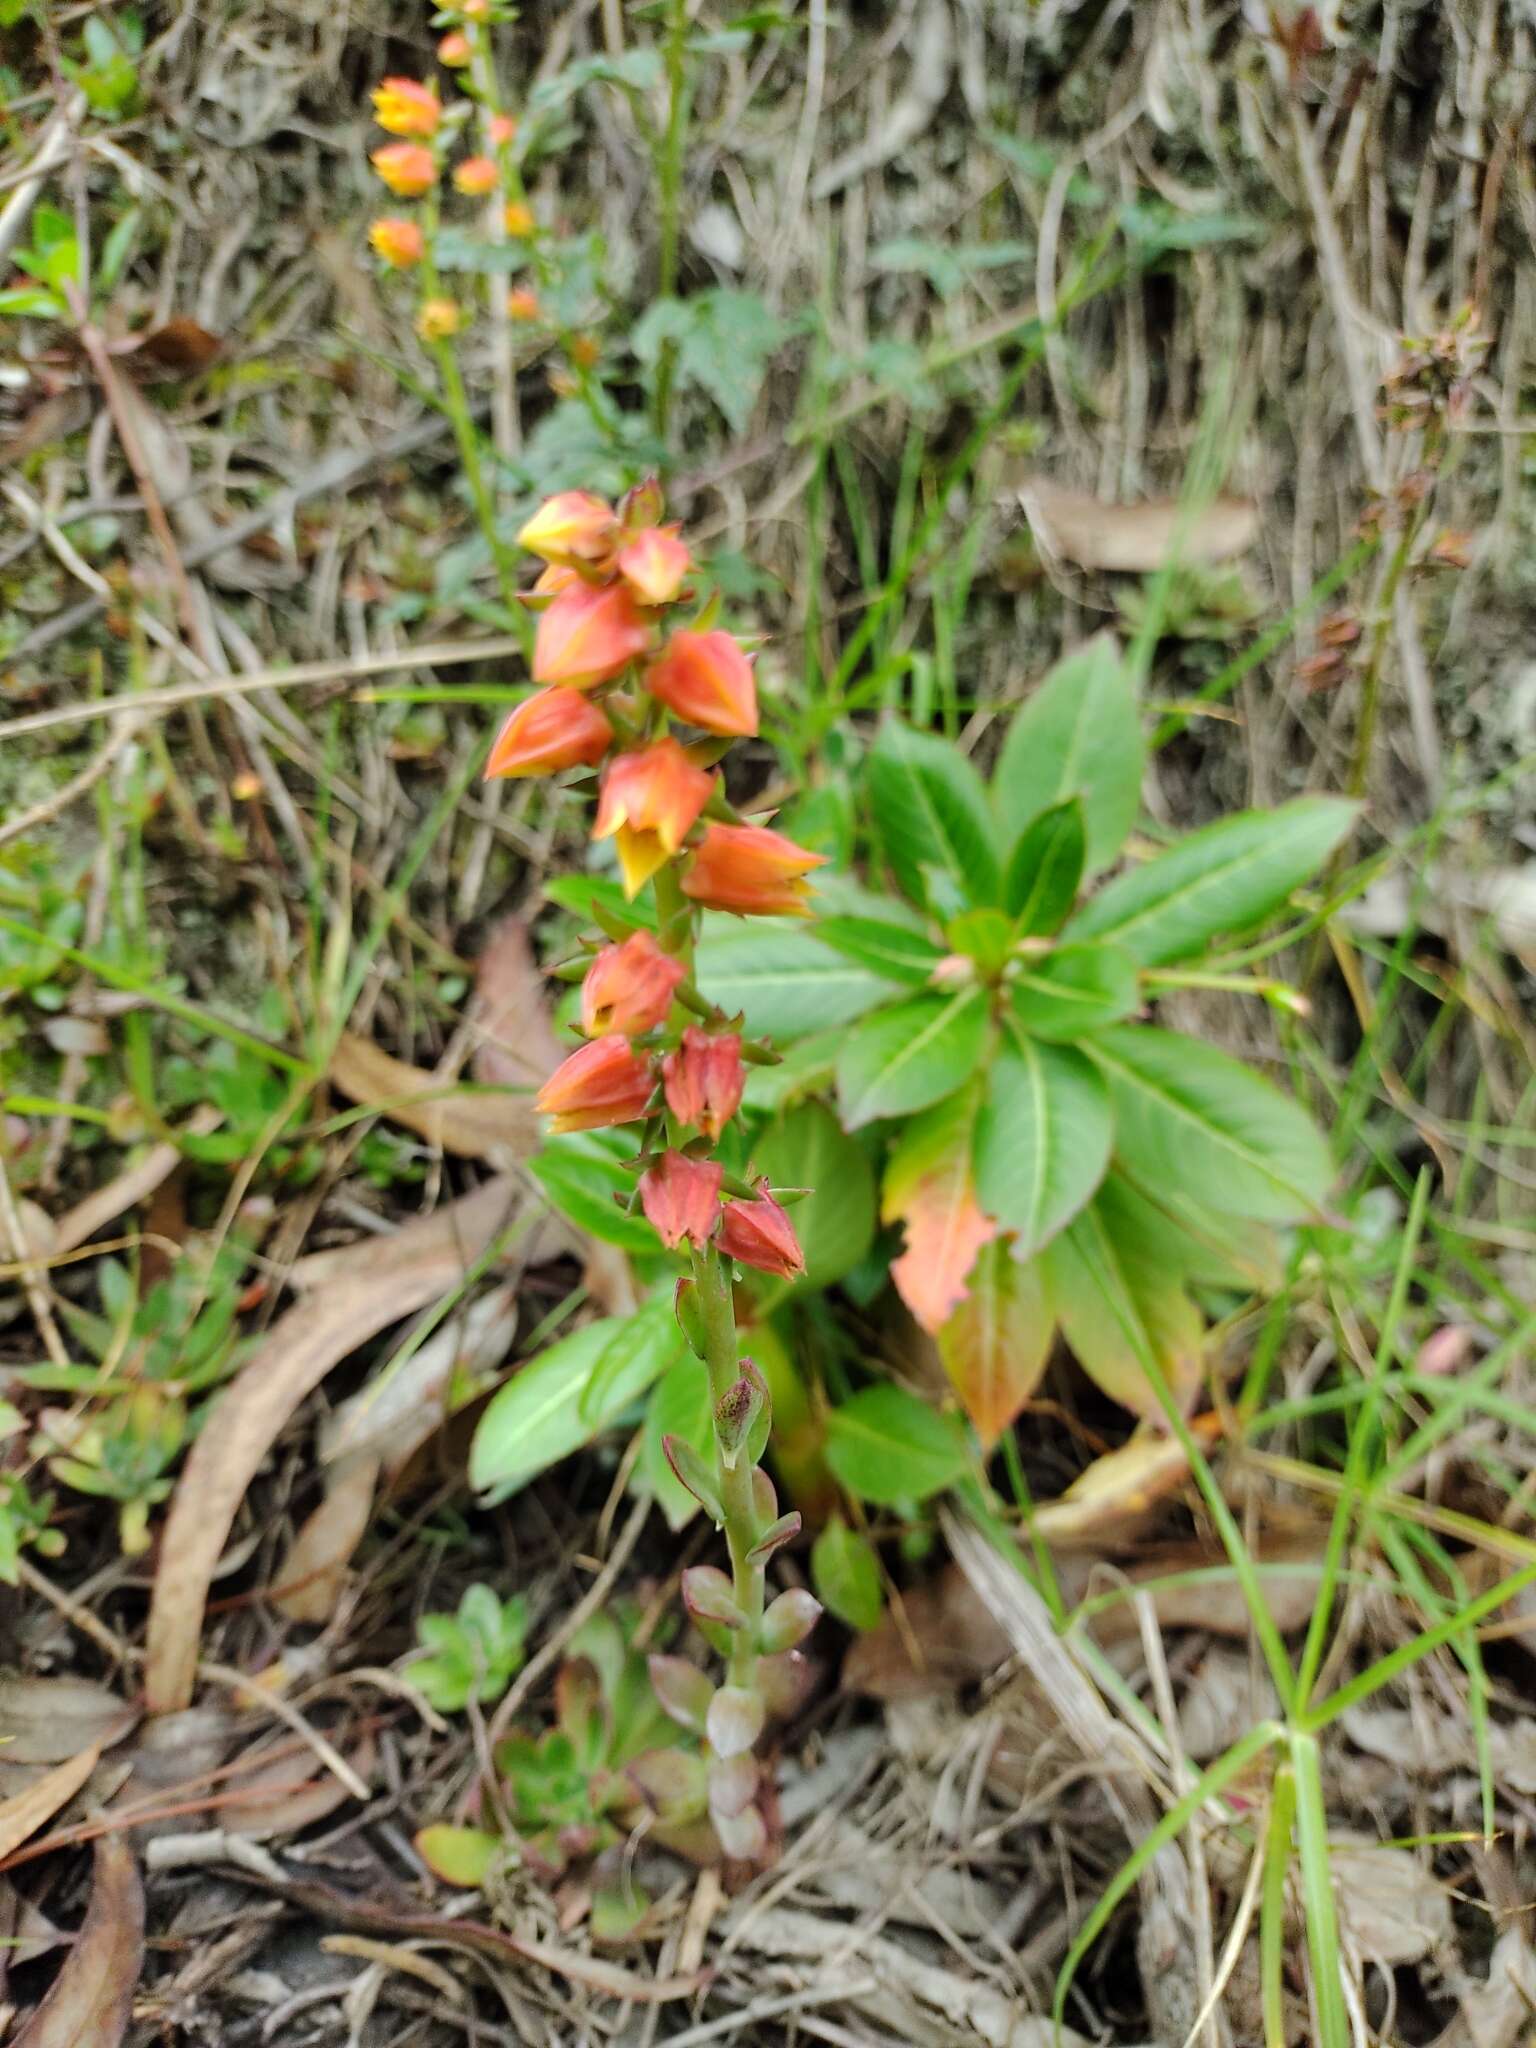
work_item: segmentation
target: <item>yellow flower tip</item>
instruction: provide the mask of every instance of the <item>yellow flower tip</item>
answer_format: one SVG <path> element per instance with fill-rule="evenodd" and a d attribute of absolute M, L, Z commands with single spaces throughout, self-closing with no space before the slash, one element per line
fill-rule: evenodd
<path fill-rule="evenodd" d="M 460 69 L 469 65 L 472 59 L 472 49 L 468 38 L 462 31 L 454 30 L 445 35 L 439 43 L 437 51 L 438 61 L 447 68 Z"/>
<path fill-rule="evenodd" d="M 521 201 L 511 201 L 505 208 L 503 218 L 505 230 L 512 237 L 521 239 L 531 236 L 535 230 L 535 218 L 529 206 Z"/>
<path fill-rule="evenodd" d="M 417 334 L 425 341 L 432 342 L 449 339 L 458 332 L 461 322 L 460 309 L 453 300 L 442 297 L 434 297 L 424 300 L 418 311 L 416 322 Z"/>
<path fill-rule="evenodd" d="M 370 228 L 368 238 L 371 246 L 382 262 L 392 268 L 407 268 L 419 262 L 424 254 L 425 242 L 421 227 L 413 221 L 394 217 L 377 220 Z"/>
<path fill-rule="evenodd" d="M 423 143 L 400 141 L 382 147 L 372 152 L 370 160 L 379 178 L 394 195 L 401 197 L 418 197 L 431 190 L 437 181 L 438 167 L 433 151 Z"/>
<path fill-rule="evenodd" d="M 430 138 L 436 131 L 442 116 L 441 103 L 434 88 L 420 81 L 404 78 L 386 78 L 371 94 L 377 124 L 390 133 L 407 138 Z"/>

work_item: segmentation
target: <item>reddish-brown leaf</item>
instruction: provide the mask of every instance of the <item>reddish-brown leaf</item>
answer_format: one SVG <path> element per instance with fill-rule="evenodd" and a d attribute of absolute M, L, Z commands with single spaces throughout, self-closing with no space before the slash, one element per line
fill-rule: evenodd
<path fill-rule="evenodd" d="M 335 1364 L 388 1326 L 446 1294 L 491 1244 L 508 1219 L 516 1192 L 508 1179 L 500 1178 L 395 1233 L 306 1261 L 313 1288 L 306 1299 L 277 1322 L 221 1399 L 186 1461 L 167 1519 L 150 1608 L 145 1686 L 147 1704 L 153 1712 L 175 1711 L 190 1704 L 208 1588 L 245 1491 L 290 1415 Z"/>
<path fill-rule="evenodd" d="M 79 1935 L 45 1999 L 14 2038 L 14 2048 L 115 2048 L 126 2032 L 143 1961 L 144 1935 L 144 1898 L 137 1863 L 124 1835 L 107 1833 L 96 1842 L 94 1881 L 88 1911 Z"/>
<path fill-rule="evenodd" d="M 984 1214 L 976 1198 L 972 1168 L 972 1141 L 978 1096 L 969 1088 L 912 1120 L 892 1156 L 883 1183 L 882 1218 L 903 1223 L 906 1249 L 891 1265 L 892 1278 L 912 1315 L 929 1333 L 936 1333 L 966 1297 L 968 1276 L 980 1250 L 996 1236 L 997 1224 Z"/>

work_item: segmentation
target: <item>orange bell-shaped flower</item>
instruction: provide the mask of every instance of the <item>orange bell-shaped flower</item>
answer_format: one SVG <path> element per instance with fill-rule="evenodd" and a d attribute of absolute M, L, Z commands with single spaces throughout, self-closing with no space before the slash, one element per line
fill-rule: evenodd
<path fill-rule="evenodd" d="M 453 182 L 457 191 L 467 196 L 484 196 L 495 190 L 499 181 L 499 174 L 496 164 L 490 157 L 472 156 L 463 160 L 453 171 Z"/>
<path fill-rule="evenodd" d="M 633 898 L 655 872 L 679 850 L 711 794 L 715 777 L 693 763 L 677 740 L 666 737 L 637 752 L 619 755 L 605 771 L 593 837 L 615 837 L 627 895 Z M 567 600 L 557 597 L 551 612 Z"/>
<path fill-rule="evenodd" d="M 401 141 L 382 146 L 371 153 L 370 160 L 378 176 L 391 192 L 400 197 L 418 197 L 432 189 L 438 178 L 438 165 L 433 151 L 423 143 Z"/>
<path fill-rule="evenodd" d="M 803 878 L 812 869 L 824 863 L 825 857 L 808 851 L 781 834 L 766 827 L 710 824 L 682 882 L 683 891 L 692 899 L 708 907 L 745 914 L 805 915 L 809 887 Z"/>
<path fill-rule="evenodd" d="M 805 1269 L 804 1258 L 788 1214 L 766 1192 L 753 1200 L 733 1200 L 724 1206 L 719 1242 L 723 1253 L 740 1263 L 785 1279 L 797 1278 Z"/>
<path fill-rule="evenodd" d="M 644 679 L 649 692 L 680 717 L 710 732 L 727 736 L 754 736 L 758 730 L 757 698 L 751 662 L 730 634 L 720 629 L 699 632 L 683 629 L 673 634 L 657 659 L 647 669 Z"/>
<path fill-rule="evenodd" d="M 613 729 L 599 707 L 577 690 L 556 686 L 539 692 L 516 707 L 506 722 L 492 749 L 486 768 L 486 779 L 521 777 L 557 772 L 577 765 L 592 766 L 602 759 L 613 739 Z"/>
<path fill-rule="evenodd" d="M 682 963 L 664 952 L 650 932 L 638 929 L 621 943 L 603 948 L 593 960 L 582 985 L 581 1018 L 583 1031 L 591 1038 L 615 1032 L 634 1037 L 653 1030 L 665 1021 L 684 971 Z"/>
<path fill-rule="evenodd" d="M 585 1045 L 565 1059 L 535 1097 L 535 1109 L 551 1116 L 551 1130 L 556 1134 L 630 1123 L 643 1116 L 653 1091 L 654 1079 L 650 1061 L 635 1053 L 626 1040 L 619 1036 L 604 1036 Z"/>
<path fill-rule="evenodd" d="M 441 102 L 433 88 L 420 81 L 399 77 L 384 79 L 371 95 L 377 123 L 387 132 L 404 137 L 429 138 L 436 133 L 442 114 Z"/>
<path fill-rule="evenodd" d="M 615 558 L 617 569 L 642 603 L 654 607 L 669 604 L 677 597 L 692 565 L 691 556 L 676 526 L 651 526 L 642 529 L 624 541 Z"/>
<path fill-rule="evenodd" d="M 611 554 L 618 531 L 617 517 L 605 500 L 590 492 L 572 490 L 556 494 L 545 501 L 517 534 L 518 544 L 549 562 L 568 566 L 589 565 L 602 561 Z"/>
<path fill-rule="evenodd" d="M 374 222 L 370 228 L 368 239 L 375 252 L 384 263 L 392 268 L 408 268 L 420 262 L 425 250 L 423 230 L 416 222 L 398 217 L 385 217 Z"/>
<path fill-rule="evenodd" d="M 616 678 L 647 647 L 648 630 L 625 584 L 597 585 L 576 581 L 560 591 L 539 618 L 531 671 L 535 682 L 588 688 Z"/>
<path fill-rule="evenodd" d="M 685 1028 L 679 1047 L 663 1059 L 663 1077 L 667 1106 L 678 1122 L 695 1127 L 716 1142 L 742 1101 L 745 1076 L 738 1033 L 710 1033 L 695 1025 Z"/>
<path fill-rule="evenodd" d="M 712 1236 L 720 1220 L 719 1197 L 722 1179 L 722 1166 L 711 1161 L 693 1160 L 672 1149 L 640 1178 L 639 1188 L 643 1211 L 669 1249 L 675 1249 L 684 1239 L 701 1245 Z"/>

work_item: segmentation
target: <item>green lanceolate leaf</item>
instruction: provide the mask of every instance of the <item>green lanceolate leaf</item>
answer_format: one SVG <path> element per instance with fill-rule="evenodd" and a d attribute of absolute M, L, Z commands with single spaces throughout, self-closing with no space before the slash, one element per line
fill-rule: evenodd
<path fill-rule="evenodd" d="M 837 1093 L 843 1123 L 851 1130 L 878 1118 L 905 1115 L 945 1098 L 969 1077 L 982 1057 L 988 1022 L 988 1002 L 985 990 L 974 986 L 947 995 L 918 996 L 880 1012 L 851 1032 L 837 1061 Z"/>
<path fill-rule="evenodd" d="M 899 993 L 903 984 L 840 955 L 821 943 L 806 922 L 754 919 L 750 923 L 721 917 L 705 919 L 705 932 L 697 950 L 695 978 L 702 993 L 729 1014 L 744 1013 L 751 1033 L 786 1041 L 845 1025 Z"/>
<path fill-rule="evenodd" d="M 883 1594 L 878 1558 L 868 1538 L 850 1528 L 839 1515 L 831 1517 L 816 1539 L 811 1552 L 812 1579 L 818 1597 L 831 1613 L 851 1627 L 868 1631 L 878 1625 L 883 1609 Z"/>
<path fill-rule="evenodd" d="M 629 1214 L 614 1196 L 629 1198 L 635 1186 L 634 1172 L 623 1162 L 633 1148 L 633 1141 L 612 1142 L 619 1134 L 599 1131 L 557 1135 L 548 1138 L 528 1167 L 555 1209 L 584 1231 L 629 1253 L 656 1255 L 661 1250 L 660 1239 L 642 1214 Z"/>
<path fill-rule="evenodd" d="M 1304 1218 L 1320 1209 L 1332 1180 L 1332 1166 L 1324 1138 L 1300 1106 L 1237 1061 L 1196 1040 L 1155 1028 L 1118 1026 L 1093 1036 L 1087 1046 L 1107 1081 L 1114 1107 L 1116 1150 L 1135 1179 L 1149 1189 L 1178 1188 L 1215 1215 L 1229 1213 L 1275 1222 Z"/>
<path fill-rule="evenodd" d="M 810 1188 L 810 1194 L 794 1209 L 796 1229 L 806 1257 L 806 1282 L 818 1288 L 831 1286 L 864 1257 L 874 1236 L 876 1217 L 874 1173 L 862 1149 L 845 1133 L 829 1110 L 817 1103 L 803 1103 L 773 1124 L 758 1138 L 753 1149 L 753 1165 L 776 1187 Z"/>
<path fill-rule="evenodd" d="M 1117 946 L 1067 944 L 1030 963 L 1012 987 L 1010 1000 L 1014 1016 L 1024 1031 L 1039 1038 L 1071 1040 L 1124 1019 L 1137 1009 L 1141 999 L 1136 966 L 1130 955 Z"/>
<path fill-rule="evenodd" d="M 952 742 L 917 731 L 890 717 L 882 725 L 867 763 L 874 819 L 889 863 L 905 893 L 919 903 L 929 896 L 924 870 L 930 868 L 948 880 L 960 902 L 983 904 L 996 902 L 999 886 L 999 860 L 993 823 L 980 775 Z"/>
<path fill-rule="evenodd" d="M 1218 937 L 1246 932 L 1276 909 L 1298 885 L 1318 869 L 1349 828 L 1357 806 L 1337 798 L 1301 798 L 1271 811 L 1241 813 L 1190 835 L 1160 857 L 1118 876 L 1076 917 L 1071 936 L 1110 938 L 1146 967 L 1188 959 Z"/>
<path fill-rule="evenodd" d="M 1157 1240 L 1140 1234 L 1135 1213 L 1119 1202 L 1111 1179 L 1095 1199 L 1048 1247 L 1041 1259 L 1046 1285 L 1068 1344 L 1088 1375 L 1112 1398 L 1139 1415 L 1156 1418 L 1163 1413 L 1147 1374 L 1146 1359 L 1152 1359 L 1183 1405 L 1199 1385 L 1204 1324 L 1199 1311 L 1186 1291 L 1180 1270 L 1161 1261 Z"/>
<path fill-rule="evenodd" d="M 1083 799 L 1074 795 L 1045 809 L 1019 832 L 1007 861 L 1003 882 L 1003 907 L 1014 919 L 1018 936 L 1054 934 L 1070 914 L 1082 881 L 1087 853 L 1087 831 Z"/>
<path fill-rule="evenodd" d="M 877 1505 L 890 1506 L 923 1500 L 959 1478 L 969 1466 L 964 1434 L 953 1418 L 939 1413 L 909 1391 L 891 1384 L 865 1388 L 832 1412 L 828 1421 L 826 1456 L 836 1477 L 851 1495 Z"/>
<path fill-rule="evenodd" d="M 470 1456 L 470 1477 L 473 1487 L 501 1499 L 587 1442 L 647 1390 L 685 1346 L 668 1307 L 665 1321 L 650 1304 L 635 1317 L 603 1317 L 562 1339 L 522 1367 L 492 1398 L 476 1429 Z M 583 1399 L 591 1379 L 602 1369 L 607 1390 L 600 1413 L 583 1414 Z"/>
<path fill-rule="evenodd" d="M 836 917 L 818 918 L 812 927 L 818 939 L 839 954 L 892 981 L 916 985 L 926 984 L 944 953 L 932 940 L 904 926 L 866 917 Z"/>
<path fill-rule="evenodd" d="M 1011 1029 L 989 1071 L 986 1098 L 978 1121 L 974 1152 L 977 1188 L 983 1209 L 1016 1235 L 1015 1255 L 1025 1259 L 1048 1241 L 1088 1202 L 1108 1166 L 1112 1135 L 1109 1093 L 1092 1062 L 1074 1048 L 1037 1041 Z"/>
<path fill-rule="evenodd" d="M 628 1388 L 635 1376 L 637 1361 L 655 1361 L 654 1368 L 647 1373 L 645 1384 L 658 1377 L 688 1345 L 676 1316 L 671 1287 L 642 1304 L 632 1315 L 622 1319 L 602 1352 L 597 1357 L 581 1391 L 579 1410 L 582 1421 L 590 1425 L 636 1396 L 624 1391 L 622 1400 L 615 1402 L 615 1393 Z"/>
<path fill-rule="evenodd" d="M 1092 873 L 1112 860 L 1136 819 L 1144 757 L 1136 692 L 1117 643 L 1108 633 L 1099 635 L 1056 665 L 1015 717 L 992 780 L 993 805 L 1005 842 L 1012 845 L 1026 824 L 1065 799 L 1081 796 L 1086 836 L 1086 870 Z"/>

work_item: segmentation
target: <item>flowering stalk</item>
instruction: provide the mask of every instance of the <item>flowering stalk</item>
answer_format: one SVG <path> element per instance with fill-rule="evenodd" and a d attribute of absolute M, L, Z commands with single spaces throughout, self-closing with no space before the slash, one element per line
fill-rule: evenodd
<path fill-rule="evenodd" d="M 500 777 L 600 768 L 594 838 L 613 839 L 628 898 L 650 889 L 656 924 L 604 919 L 607 945 L 594 941 L 581 992 L 583 1043 L 553 1074 L 536 1101 L 556 1131 L 639 1126 L 632 1207 L 641 1208 L 669 1249 L 685 1251 L 690 1265 L 676 1285 L 677 1320 L 707 1374 L 714 1435 L 710 1460 L 678 1438 L 665 1442 L 671 1468 L 724 1532 L 732 1571 L 701 1565 L 683 1573 L 683 1598 L 702 1633 L 727 1662 L 721 1686 L 677 1657 L 651 1660 L 660 1703 L 705 1739 L 709 1814 L 724 1852 L 736 1860 L 759 1860 L 767 1843 L 755 1746 L 766 1720 L 798 1697 L 802 1642 L 820 1609 L 798 1589 L 767 1602 L 767 1563 L 799 1530 L 798 1514 L 780 1515 L 772 1483 L 760 1465 L 771 1422 L 768 1388 L 751 1360 L 739 1356 L 733 1294 L 735 1264 L 793 1278 L 805 1265 L 789 1216 L 766 1185 L 728 1176 L 720 1158 L 723 1135 L 740 1109 L 747 1065 L 774 1057 L 699 993 L 692 980 L 698 917 L 707 906 L 747 914 L 803 914 L 814 854 L 734 812 L 717 769 L 724 743 L 758 731 L 753 666 L 736 641 L 713 624 L 711 605 L 684 625 L 692 560 L 675 527 L 664 525 L 659 487 L 647 482 L 615 508 L 583 491 L 548 500 L 518 538 L 547 564 L 529 600 L 541 606 L 531 666 L 538 693 L 514 710 L 494 745 L 486 773 Z"/>

